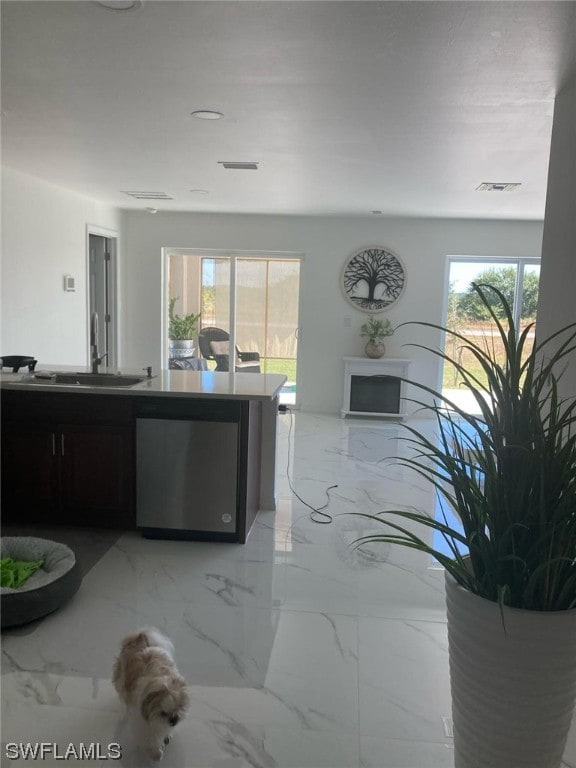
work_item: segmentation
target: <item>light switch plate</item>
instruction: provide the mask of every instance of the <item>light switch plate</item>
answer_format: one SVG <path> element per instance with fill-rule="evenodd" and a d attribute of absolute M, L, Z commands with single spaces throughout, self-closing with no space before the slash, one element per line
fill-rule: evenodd
<path fill-rule="evenodd" d="M 69 275 L 64 275 L 64 290 L 67 291 L 75 291 L 75 279 L 73 276 Z"/>

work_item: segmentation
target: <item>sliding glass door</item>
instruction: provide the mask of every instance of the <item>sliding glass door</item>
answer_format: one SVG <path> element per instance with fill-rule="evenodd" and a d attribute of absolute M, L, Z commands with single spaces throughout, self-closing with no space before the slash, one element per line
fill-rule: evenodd
<path fill-rule="evenodd" d="M 215 327 L 229 334 L 234 330 L 236 347 L 242 352 L 257 352 L 260 356 L 260 369 L 262 373 L 281 373 L 288 377 L 281 398 L 281 403 L 296 404 L 300 263 L 300 258 L 286 255 L 210 254 L 180 249 L 168 254 L 168 297 L 178 297 L 178 305 L 201 313 L 200 328 Z M 208 359 L 208 369 L 213 369 L 217 363 Z"/>

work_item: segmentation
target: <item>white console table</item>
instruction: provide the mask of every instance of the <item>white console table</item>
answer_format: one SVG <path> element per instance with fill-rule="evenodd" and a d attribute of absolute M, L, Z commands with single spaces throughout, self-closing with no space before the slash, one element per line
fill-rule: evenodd
<path fill-rule="evenodd" d="M 401 379 L 407 377 L 411 360 L 385 357 L 377 359 L 365 357 L 344 357 L 344 368 L 345 366 L 343 405 L 341 411 L 342 418 L 350 415 L 393 418 L 400 419 L 407 415 L 405 408 L 406 382 Z"/>

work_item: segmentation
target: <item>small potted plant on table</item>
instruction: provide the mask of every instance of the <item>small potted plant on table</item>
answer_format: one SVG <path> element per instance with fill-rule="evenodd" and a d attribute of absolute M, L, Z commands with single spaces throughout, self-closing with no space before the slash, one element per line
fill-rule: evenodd
<path fill-rule="evenodd" d="M 196 314 L 179 315 L 174 313 L 175 304 L 179 297 L 172 297 L 169 301 L 169 323 L 168 327 L 169 347 L 169 354 L 170 358 L 177 358 L 190 357 L 194 355 L 195 345 L 195 339 L 197 332 L 197 325 L 201 315 L 200 313 Z"/>

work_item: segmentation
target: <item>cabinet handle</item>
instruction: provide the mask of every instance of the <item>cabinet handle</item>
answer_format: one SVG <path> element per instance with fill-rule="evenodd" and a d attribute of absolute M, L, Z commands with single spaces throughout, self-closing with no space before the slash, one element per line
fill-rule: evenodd
<path fill-rule="evenodd" d="M 61 434 L 61 455 L 64 456 L 65 452 L 65 445 L 64 434 Z"/>
<path fill-rule="evenodd" d="M 52 433 L 52 455 L 55 456 L 56 456 L 56 437 L 55 433 Z"/>

